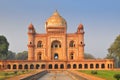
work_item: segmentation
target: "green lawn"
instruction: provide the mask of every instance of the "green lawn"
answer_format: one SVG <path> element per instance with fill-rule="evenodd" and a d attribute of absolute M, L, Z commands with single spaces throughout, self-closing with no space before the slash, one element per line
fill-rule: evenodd
<path fill-rule="evenodd" d="M 20 71 L 15 71 L 17 72 L 13 71 L 0 71 L 0 80 L 4 80 L 8 78 L 13 77 L 18 75 L 25 74 L 30 72 L 32 71 L 23 70 L 25 71 L 22 70 Z"/>
<path fill-rule="evenodd" d="M 115 73 L 116 74 L 120 74 L 120 71 L 115 71 L 111 70 L 107 71 L 109 70 L 99 70 L 98 69 L 97 74 L 91 74 L 91 71 L 93 70 L 82 70 L 84 71 L 81 70 L 79 71 L 90 75 L 96 76 L 101 78 L 105 78 L 107 80 L 117 80 L 113 77 Z"/>

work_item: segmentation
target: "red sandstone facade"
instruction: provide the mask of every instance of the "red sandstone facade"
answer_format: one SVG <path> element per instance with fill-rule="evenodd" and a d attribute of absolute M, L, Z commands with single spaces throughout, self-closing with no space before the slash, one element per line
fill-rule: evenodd
<path fill-rule="evenodd" d="M 79 25 L 76 32 L 74 33 L 67 33 L 67 24 L 66 20 L 62 17 L 60 15 L 57 11 L 53 13 L 53 15 L 48 18 L 45 24 L 46 33 L 42 34 L 36 33 L 34 26 L 31 24 L 29 25 L 28 30 L 28 60 L 8 60 L 0 61 L 0 69 L 7 69 L 11 70 L 18 69 L 50 69 L 48 70 L 57 69 L 78 69 L 82 70 L 95 69 L 100 70 L 104 69 L 108 70 L 109 69 L 113 69 L 114 64 L 113 60 L 107 59 L 100 60 L 98 59 L 84 59 L 84 45 L 85 47 L 84 40 L 84 28 L 82 24 Z"/>

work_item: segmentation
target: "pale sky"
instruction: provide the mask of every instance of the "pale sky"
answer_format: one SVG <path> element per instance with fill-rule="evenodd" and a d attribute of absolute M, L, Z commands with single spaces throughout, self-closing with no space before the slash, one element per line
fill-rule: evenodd
<path fill-rule="evenodd" d="M 76 32 L 76 30 L 79 24 L 81 23 L 84 25 L 85 35 L 85 52 L 93 55 L 96 57 L 105 57 L 108 52 L 107 51 L 107 50 L 110 46 L 116 37 L 117 36 L 120 34 L 120 0 L 0 0 L 0 35 L 2 35 L 6 36 L 7 39 L 10 44 L 9 49 L 10 50 L 17 53 L 22 51 L 27 50 L 27 41 L 28 37 L 27 34 L 28 29 L 27 29 L 29 24 L 32 23 L 38 33 L 45 33 L 45 21 L 51 16 L 53 12 L 57 9 L 60 14 L 67 22 L 67 31 L 68 33 L 72 33 Z"/>

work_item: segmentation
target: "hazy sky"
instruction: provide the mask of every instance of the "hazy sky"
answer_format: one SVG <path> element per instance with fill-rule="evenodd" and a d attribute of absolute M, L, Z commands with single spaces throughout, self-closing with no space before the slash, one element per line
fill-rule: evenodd
<path fill-rule="evenodd" d="M 57 9 L 61 16 L 65 18 L 67 22 L 67 32 L 70 33 L 76 32 L 76 30 L 79 24 L 81 23 L 84 25 L 85 35 L 85 42 L 86 46 L 85 47 L 85 51 L 86 53 L 90 53 L 97 57 L 105 57 L 108 52 L 107 51 L 107 50 L 110 46 L 116 37 L 117 36 L 120 34 L 120 0 L 0 0 L 0 35 L 2 35 L 6 36 L 7 39 L 10 44 L 9 49 L 10 50 L 17 53 L 22 51 L 27 50 L 27 43 L 28 35 L 27 37 L 28 25 L 32 22 L 35 28 L 38 33 L 45 33 L 45 26 L 44 24 L 47 19 L 51 16 L 53 12 Z"/>

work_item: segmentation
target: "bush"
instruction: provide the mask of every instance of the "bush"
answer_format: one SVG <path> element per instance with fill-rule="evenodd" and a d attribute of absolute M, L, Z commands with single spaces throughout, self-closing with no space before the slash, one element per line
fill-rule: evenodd
<path fill-rule="evenodd" d="M 97 74 L 97 71 L 91 71 L 91 74 Z"/>
<path fill-rule="evenodd" d="M 5 76 L 9 75 L 7 74 L 9 73 L 4 73 Z"/>
<path fill-rule="evenodd" d="M 22 70 L 22 74 L 23 73 L 26 71 Z"/>
<path fill-rule="evenodd" d="M 19 71 L 14 71 L 14 74 L 17 74 L 18 72 Z"/>
<path fill-rule="evenodd" d="M 28 72 L 28 69 L 25 71 Z"/>
<path fill-rule="evenodd" d="M 119 80 L 120 78 L 120 74 L 116 74 L 112 77 L 116 78 L 116 80 Z"/>

